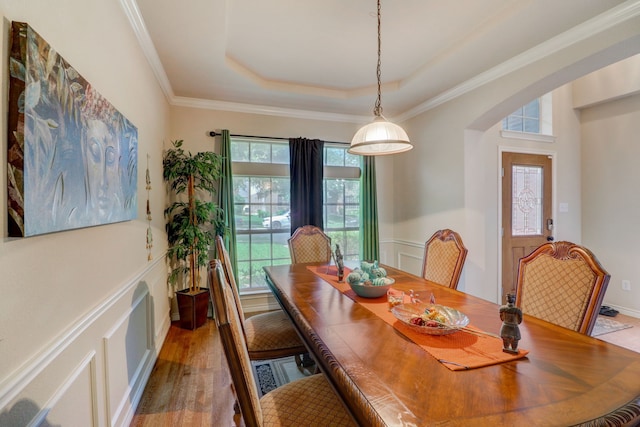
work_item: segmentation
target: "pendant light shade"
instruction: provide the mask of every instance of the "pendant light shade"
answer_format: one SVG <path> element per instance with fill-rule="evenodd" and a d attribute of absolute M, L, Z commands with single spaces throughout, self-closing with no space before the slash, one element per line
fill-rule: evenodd
<path fill-rule="evenodd" d="M 365 155 L 383 155 L 400 153 L 413 149 L 406 132 L 399 126 L 386 120 L 382 117 L 378 116 L 370 123 L 359 129 L 353 138 L 348 152 L 352 154 Z"/>
<path fill-rule="evenodd" d="M 376 103 L 373 111 L 375 116 L 374 121 L 364 126 L 357 131 L 353 138 L 348 152 L 352 154 L 371 156 L 394 154 L 404 152 L 412 149 L 413 147 L 409 140 L 407 133 L 399 126 L 388 121 L 382 116 L 381 97 L 381 9 L 380 0 L 377 0 L 378 36 L 378 47 L 377 78 L 378 91 Z"/>

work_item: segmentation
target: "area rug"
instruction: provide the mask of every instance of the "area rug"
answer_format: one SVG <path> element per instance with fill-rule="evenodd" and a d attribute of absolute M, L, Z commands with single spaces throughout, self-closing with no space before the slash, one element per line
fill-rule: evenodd
<path fill-rule="evenodd" d="M 272 390 L 284 384 L 313 374 L 315 369 L 315 365 L 308 367 L 298 367 L 293 356 L 285 358 L 261 361 L 252 361 L 253 372 L 258 386 L 258 392 L 260 397 Z"/>
<path fill-rule="evenodd" d="M 598 316 L 596 323 L 594 327 L 591 335 L 595 337 L 601 335 L 617 331 L 624 329 L 633 327 L 633 325 L 627 324 L 622 323 L 608 317 L 602 316 Z"/>

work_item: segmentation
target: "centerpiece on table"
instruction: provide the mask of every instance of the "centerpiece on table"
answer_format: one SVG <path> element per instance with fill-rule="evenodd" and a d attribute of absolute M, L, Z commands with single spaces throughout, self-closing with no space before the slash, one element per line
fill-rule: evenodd
<path fill-rule="evenodd" d="M 360 267 L 353 270 L 347 277 L 347 281 L 350 286 L 357 295 L 366 298 L 377 298 L 385 295 L 395 280 L 387 276 L 387 272 L 383 267 L 379 266 L 378 261 L 369 262 L 365 261 L 361 261 Z"/>

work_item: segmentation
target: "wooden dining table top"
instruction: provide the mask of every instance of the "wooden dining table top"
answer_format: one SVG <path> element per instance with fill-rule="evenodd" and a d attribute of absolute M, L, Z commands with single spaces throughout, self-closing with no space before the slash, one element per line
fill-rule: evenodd
<path fill-rule="evenodd" d="M 292 321 L 319 366 L 359 423 L 364 426 L 427 426 L 438 425 L 509 426 L 640 425 L 640 354 L 526 315 L 519 327 L 521 335 L 518 347 L 529 352 L 523 358 L 468 370 L 452 371 L 402 333 L 400 328 L 384 320 L 316 274 L 305 264 L 264 267 L 268 284 L 277 300 Z M 457 309 L 468 316 L 471 325 L 483 331 L 498 334 L 502 323 L 499 316 L 499 305 L 434 283 L 394 268 L 385 266 L 389 277 L 395 279 L 393 287 L 407 292 L 411 290 L 424 297 L 432 293 L 439 304 Z"/>

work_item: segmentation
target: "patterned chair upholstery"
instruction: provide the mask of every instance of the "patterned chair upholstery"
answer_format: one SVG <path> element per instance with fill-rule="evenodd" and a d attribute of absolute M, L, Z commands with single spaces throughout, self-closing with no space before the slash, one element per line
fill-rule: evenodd
<path fill-rule="evenodd" d="M 516 305 L 520 307 L 524 313 L 590 336 L 594 326 L 610 277 L 593 254 L 588 249 L 570 242 L 561 241 L 543 244 L 526 257 L 521 258 L 519 262 L 516 292 Z"/>
<path fill-rule="evenodd" d="M 460 277 L 468 251 L 465 247 L 459 234 L 449 229 L 445 229 L 435 232 L 425 244 L 425 248 L 423 262 L 422 276 L 428 280 L 456 290 Z"/>
<path fill-rule="evenodd" d="M 242 324 L 231 288 L 226 282 L 226 278 L 219 260 L 211 260 L 209 268 L 209 280 L 212 286 L 211 297 L 215 312 L 215 318 L 237 400 L 244 423 L 247 427 L 262 426 L 297 426 L 301 425 L 338 426 L 356 426 L 351 416 L 324 376 L 320 374 L 312 375 L 281 386 L 265 394 L 262 398 L 258 397 L 257 385 L 253 376 L 250 359 L 242 330 Z"/>
<path fill-rule="evenodd" d="M 292 263 L 330 262 L 331 258 L 331 239 L 318 227 L 310 225 L 306 225 L 296 229 L 292 236 L 288 240 Z"/>
<path fill-rule="evenodd" d="M 295 356 L 298 365 L 302 364 L 300 355 L 307 353 L 306 349 L 290 320 L 281 309 L 251 316 L 245 319 L 234 274 L 232 270 L 229 255 L 221 236 L 216 236 L 216 249 L 226 280 L 232 292 L 244 335 L 251 360 L 264 360 L 284 357 Z"/>

